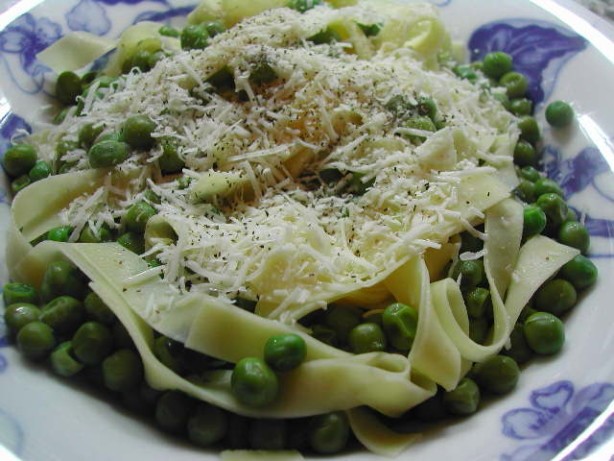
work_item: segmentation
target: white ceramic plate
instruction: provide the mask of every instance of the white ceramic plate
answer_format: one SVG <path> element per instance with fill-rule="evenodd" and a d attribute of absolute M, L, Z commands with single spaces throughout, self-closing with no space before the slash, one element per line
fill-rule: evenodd
<path fill-rule="evenodd" d="M 548 101 L 559 99 L 571 101 L 579 117 L 570 134 L 559 136 L 545 129 L 547 174 L 562 184 L 570 204 L 584 215 L 592 236 L 592 256 L 600 271 L 600 281 L 567 319 L 567 341 L 563 352 L 552 359 L 534 360 L 523 371 L 518 388 L 510 395 L 491 403 L 473 417 L 434 429 L 400 458 L 426 460 L 514 460 L 579 459 L 591 453 L 597 459 L 608 459 L 614 451 L 612 436 L 614 432 L 614 309 L 612 305 L 614 269 L 614 70 L 614 29 L 568 0 L 435 0 L 454 37 L 467 43 L 474 57 L 499 48 L 513 55 L 518 68 L 530 76 L 531 94 L 538 102 L 537 115 L 543 122 L 543 110 Z M 172 439 L 100 398 L 55 377 L 40 367 L 27 364 L 0 333 L 0 459 L 11 459 L 11 453 L 24 460 L 48 461 L 99 460 L 208 460 L 217 456 Z M 71 31 L 83 31 L 113 37 L 136 20 L 149 19 L 179 23 L 194 2 L 183 0 L 8 0 L 12 7 L 0 15 L 0 153 L 19 130 L 28 129 L 47 100 L 46 68 L 35 60 L 36 53 Z M 0 255 L 4 255 L 4 232 L 10 215 L 5 182 L 0 188 Z M 373 454 L 353 453 L 340 458 L 355 461 L 378 459 Z M 0 283 L 7 282 L 6 268 L 0 258 Z"/>

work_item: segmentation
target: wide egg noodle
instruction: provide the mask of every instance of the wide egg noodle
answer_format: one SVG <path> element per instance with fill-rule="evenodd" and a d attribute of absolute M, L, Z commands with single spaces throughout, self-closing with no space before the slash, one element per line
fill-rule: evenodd
<path fill-rule="evenodd" d="M 165 299 L 160 300 L 160 287 L 164 285 L 156 276 L 150 277 L 146 263 L 136 255 L 116 244 L 62 244 L 63 253 L 79 267 L 92 281 L 91 286 L 111 308 L 126 327 L 135 341 L 144 363 L 148 384 L 161 389 L 179 389 L 193 396 L 238 413 L 270 417 L 298 417 L 367 405 L 387 415 L 397 416 L 434 394 L 435 386 L 430 382 L 415 384 L 410 380 L 410 367 L 408 359 L 398 354 L 380 353 L 349 355 L 320 343 L 312 338 L 307 338 L 308 346 L 319 350 L 310 353 L 313 359 L 281 377 L 281 392 L 275 403 L 263 410 L 247 408 L 237 402 L 230 392 L 227 374 L 215 375 L 222 378 L 212 384 L 205 382 L 194 384 L 178 376 L 160 364 L 151 351 L 150 333 L 143 329 L 146 323 L 132 316 L 136 311 L 162 330 L 169 328 L 189 329 L 186 345 L 214 357 L 237 360 L 245 356 L 260 355 L 265 337 L 289 331 L 280 323 L 242 312 L 234 306 L 215 306 L 219 301 L 202 297 L 191 297 L 169 316 L 163 314 Z M 216 332 L 214 338 L 224 331 L 224 344 L 228 347 L 223 357 L 217 357 L 206 346 L 211 335 L 210 324 Z M 233 328 L 242 333 L 242 337 L 233 337 Z M 214 341 L 213 352 L 219 350 L 219 341 Z M 132 283 L 133 276 L 143 280 L 139 283 Z M 234 343 L 239 348 L 233 353 Z M 264 334 L 259 330 L 264 327 Z"/>
<path fill-rule="evenodd" d="M 397 433 L 386 426 L 373 412 L 366 408 L 356 408 L 347 412 L 350 425 L 355 436 L 367 449 L 382 456 L 395 457 L 401 454 L 407 447 L 421 438 L 421 434 L 413 433 Z"/>

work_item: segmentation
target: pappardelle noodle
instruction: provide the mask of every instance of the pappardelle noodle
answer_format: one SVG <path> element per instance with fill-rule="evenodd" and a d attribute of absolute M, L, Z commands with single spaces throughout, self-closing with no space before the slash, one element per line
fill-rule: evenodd
<path fill-rule="evenodd" d="M 184 29 L 146 22 L 128 28 L 115 43 L 101 39 L 66 36 L 38 57 L 57 71 L 56 97 L 65 107 L 50 126 L 18 142 L 5 153 L 3 162 L 15 193 L 7 257 L 12 282 L 4 288 L 7 324 L 23 353 L 33 359 L 48 359 L 61 376 L 92 375 L 135 407 L 153 412 L 159 426 L 172 433 L 186 433 L 194 443 L 230 448 L 297 449 L 329 455 L 345 449 L 352 432 L 362 445 L 378 454 L 399 455 L 417 435 L 393 430 L 440 404 L 451 415 L 469 415 L 478 409 L 481 394 L 504 394 L 515 388 L 521 364 L 533 354 L 549 355 L 560 351 L 565 337 L 560 317 L 576 303 L 577 292 L 595 283 L 596 267 L 587 259 L 588 233 L 565 203 L 560 187 L 537 171 L 540 134 L 526 92 L 526 78 L 514 71 L 512 57 L 500 52 L 489 53 L 481 64 L 464 65 L 434 6 L 420 3 L 340 0 L 205 0 L 189 15 Z M 84 65 L 112 50 L 103 71 L 84 72 Z M 566 104 L 551 117 L 561 128 L 574 114 Z"/>

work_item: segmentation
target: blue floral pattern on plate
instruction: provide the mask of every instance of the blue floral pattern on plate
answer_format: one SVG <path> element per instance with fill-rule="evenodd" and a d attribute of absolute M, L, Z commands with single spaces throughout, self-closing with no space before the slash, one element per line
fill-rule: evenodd
<path fill-rule="evenodd" d="M 44 80 L 44 75 L 49 69 L 35 58 L 37 54 L 62 37 L 62 30 L 60 25 L 46 18 L 37 19 L 28 12 L 16 20 L 0 32 L 0 57 L 13 81 L 24 93 L 35 94 L 43 88 Z M 8 64 L 5 54 L 10 55 L 17 55 L 19 59 L 20 69 L 16 69 Z"/>
<path fill-rule="evenodd" d="M 529 400 L 531 406 L 508 411 L 502 418 L 503 434 L 513 439 L 529 442 L 509 454 L 502 455 L 501 461 L 538 461 L 550 459 L 573 441 L 603 412 L 614 398 L 614 385 L 609 383 L 596 383 L 576 391 L 571 381 L 559 381 L 531 393 Z M 606 422 L 605 429 L 593 436 L 601 438 L 608 435 L 614 427 Z M 590 442 L 588 440 L 582 451 L 589 449 Z"/>
<path fill-rule="evenodd" d="M 95 0 L 81 0 L 66 14 L 66 18 L 69 28 L 74 31 L 83 31 L 102 36 L 108 33 L 111 28 L 111 23 L 103 7 Z"/>
<path fill-rule="evenodd" d="M 614 385 L 605 383 L 592 384 L 577 391 L 571 381 L 561 381 L 532 392 L 528 407 L 508 411 L 502 418 L 503 434 L 510 439 L 519 442 L 521 446 L 502 456 L 502 461 L 517 461 L 531 459 L 549 459 L 592 422 L 614 396 Z M 481 59 L 488 51 L 505 50 L 514 57 L 517 69 L 530 77 L 530 97 L 537 103 L 545 102 L 552 92 L 559 72 L 563 65 L 587 47 L 587 41 L 569 30 L 552 23 L 525 19 L 514 19 L 488 23 L 475 30 L 469 42 L 472 60 Z M 0 59 L 14 83 L 26 94 L 35 94 L 43 90 L 44 74 L 49 70 L 35 59 L 36 54 L 63 36 L 62 21 L 55 22 L 50 19 L 27 13 L 0 31 Z M 124 5 L 141 5 L 130 23 L 135 23 L 143 20 L 166 21 L 186 14 L 193 7 L 175 7 L 170 0 L 77 0 L 63 13 L 66 24 L 71 31 L 84 31 L 99 35 L 109 35 L 113 24 L 112 9 Z M 547 146 L 544 158 L 547 174 L 561 183 L 568 198 L 588 188 L 594 188 L 605 200 L 614 201 L 608 191 L 601 188 L 596 178 L 613 173 L 597 149 L 590 147 L 583 149 L 574 157 L 568 159 L 552 146 Z M 0 442 L 19 455 L 22 449 L 23 433 L 17 419 L 0 409 Z M 0 120 L 0 153 L 4 151 L 12 138 L 22 132 L 32 131 L 27 122 L 15 114 L 10 113 Z M 583 444 L 575 454 L 589 453 L 593 445 L 612 436 L 614 423 L 611 418 Z M 587 217 L 586 224 L 592 235 L 609 238 L 614 237 L 614 223 L 609 220 Z M 3 323 L 0 318 L 0 349 L 8 345 Z M 428 0 L 436 6 L 448 6 L 453 0 Z M 0 373 L 5 371 L 8 363 L 6 357 L 0 353 Z M 6 202 L 6 191 L 0 186 L 0 202 Z"/>

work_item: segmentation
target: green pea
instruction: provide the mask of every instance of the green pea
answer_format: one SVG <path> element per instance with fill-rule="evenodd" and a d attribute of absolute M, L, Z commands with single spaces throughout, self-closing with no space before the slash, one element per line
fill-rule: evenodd
<path fill-rule="evenodd" d="M 360 314 L 357 310 L 345 307 L 335 306 L 327 312 L 324 323 L 335 331 L 337 339 L 346 345 L 350 331 L 361 322 Z"/>
<path fill-rule="evenodd" d="M 417 104 L 416 108 L 419 115 L 421 116 L 425 116 L 429 118 L 433 121 L 437 118 L 437 107 L 435 103 L 432 98 L 428 97 L 419 97 L 417 100 Z"/>
<path fill-rule="evenodd" d="M 16 334 L 26 325 L 32 322 L 39 320 L 41 312 L 37 306 L 33 304 L 25 302 L 17 302 L 6 306 L 4 313 L 4 319 L 6 325 L 12 334 Z"/>
<path fill-rule="evenodd" d="M 526 319 L 532 314 L 536 312 L 537 312 L 532 306 L 532 299 L 529 304 L 525 305 L 526 306 L 522 309 L 517 322 L 523 324 Z"/>
<path fill-rule="evenodd" d="M 478 252 L 482 250 L 484 245 L 484 241 L 478 237 L 475 236 L 465 231 L 460 234 L 461 242 L 461 252 Z"/>
<path fill-rule="evenodd" d="M 87 290 L 86 284 L 82 274 L 76 266 L 65 260 L 59 260 L 49 264 L 43 276 L 41 284 L 40 292 L 42 300 L 46 302 L 50 301 L 58 296 L 67 295 L 77 298 L 82 298 L 85 294 Z"/>
<path fill-rule="evenodd" d="M 482 64 L 482 70 L 485 75 L 491 78 L 497 79 L 512 70 L 513 66 L 513 61 L 511 56 L 504 52 L 497 51 L 488 53 L 484 56 Z"/>
<path fill-rule="evenodd" d="M 194 413 L 189 418 L 187 422 L 187 428 L 188 438 L 198 446 L 207 447 L 223 439 L 226 434 L 228 426 L 228 417 L 225 411 L 212 405 L 205 403 L 199 403 Z"/>
<path fill-rule="evenodd" d="M 465 64 L 460 64 L 462 65 L 455 66 L 452 70 L 459 78 L 467 80 L 473 83 L 477 80 L 478 76 L 473 66 Z"/>
<path fill-rule="evenodd" d="M 437 129 L 431 118 L 424 116 L 414 116 L 405 121 L 403 125 L 405 128 L 412 129 L 429 132 L 435 132 Z M 417 135 L 408 135 L 406 136 L 410 141 L 415 143 L 424 141 L 427 136 L 415 134 Z"/>
<path fill-rule="evenodd" d="M 141 254 L 145 252 L 145 247 L 143 235 L 133 232 L 126 232 L 118 237 L 117 242 L 124 247 L 133 252 L 137 254 Z"/>
<path fill-rule="evenodd" d="M 279 390 L 279 385 L 277 377 L 268 365 L 263 360 L 253 357 L 248 357 L 241 359 L 235 366 L 231 378 L 231 389 L 234 396 L 243 404 L 253 407 L 263 407 L 273 402 L 277 397 Z"/>
<path fill-rule="evenodd" d="M 148 62 L 150 70 L 156 66 L 158 62 L 167 56 L 166 52 L 161 51 L 157 51 L 157 52 L 151 54 Z"/>
<path fill-rule="evenodd" d="M 563 266 L 560 271 L 560 276 L 571 283 L 578 291 L 592 286 L 596 281 L 598 274 L 597 268 L 591 260 L 582 255 L 578 255 Z"/>
<path fill-rule="evenodd" d="M 182 362 L 180 357 L 180 353 L 183 349 L 180 344 L 173 340 L 164 336 L 161 336 L 155 339 L 153 350 L 154 354 L 162 364 L 176 373 L 180 373 L 182 370 Z"/>
<path fill-rule="evenodd" d="M 520 373 L 518 365 L 511 357 L 500 355 L 490 357 L 481 363 L 477 363 L 473 368 L 473 377 L 480 389 L 486 392 L 499 395 L 505 394 L 514 389 L 518 381 Z"/>
<path fill-rule="evenodd" d="M 311 335 L 316 339 L 324 343 L 334 347 L 339 347 L 340 341 L 336 332 L 335 329 L 325 325 L 315 324 L 311 326 Z"/>
<path fill-rule="evenodd" d="M 89 163 L 92 168 L 102 168 L 111 167 L 119 164 L 123 162 L 128 158 L 129 150 L 128 144 L 118 141 L 109 140 L 98 142 L 91 147 L 88 152 L 88 157 Z"/>
<path fill-rule="evenodd" d="M 113 346 L 113 337 L 111 331 L 104 324 L 93 321 L 88 321 L 79 327 L 73 337 L 72 342 L 74 353 L 81 363 L 88 365 L 96 365 L 100 363 L 111 353 Z"/>
<path fill-rule="evenodd" d="M 53 371 L 60 376 L 65 377 L 70 377 L 75 375 L 83 369 L 83 364 L 81 363 L 73 357 L 72 341 L 67 341 L 62 343 L 54 349 L 50 356 L 50 360 Z"/>
<path fill-rule="evenodd" d="M 84 243 L 97 243 L 108 242 L 113 240 L 113 234 L 109 227 L 105 225 L 102 226 L 97 230 L 88 225 L 86 225 L 82 230 L 79 237 L 79 242 Z"/>
<path fill-rule="evenodd" d="M 209 43 L 209 36 L 207 28 L 204 24 L 200 24 L 196 25 L 190 25 L 184 28 L 180 36 L 181 48 L 184 50 L 203 49 L 207 47 Z"/>
<path fill-rule="evenodd" d="M 552 126 L 556 128 L 562 128 L 567 126 L 572 123 L 574 116 L 574 112 L 571 106 L 567 103 L 563 101 L 559 100 L 551 103 L 546 107 L 545 116 L 548 123 Z"/>
<path fill-rule="evenodd" d="M 18 348 L 28 359 L 35 360 L 41 360 L 46 358 L 55 346 L 56 342 L 52 328 L 46 324 L 40 321 L 33 321 L 23 326 L 17 335 L 16 339 Z"/>
<path fill-rule="evenodd" d="M 224 25 L 221 21 L 210 21 L 205 23 L 204 24 L 206 29 L 210 37 L 212 38 L 226 31 L 226 27 Z"/>
<path fill-rule="evenodd" d="M 538 196 L 549 193 L 554 193 L 564 198 L 564 194 L 560 186 L 554 181 L 550 179 L 546 178 L 539 178 L 535 183 L 536 188 L 535 190 L 536 196 Z"/>
<path fill-rule="evenodd" d="M 495 100 L 499 101 L 504 108 L 508 110 L 509 110 L 511 102 L 506 92 L 492 92 L 491 95 Z"/>
<path fill-rule="evenodd" d="M 563 346 L 565 339 L 565 335 L 563 322 L 554 315 L 547 312 L 536 312 L 527 319 L 524 324 L 524 333 L 526 341 L 530 348 L 536 353 L 542 355 L 550 355 L 555 354 L 560 351 Z"/>
<path fill-rule="evenodd" d="M 116 320 L 115 314 L 113 312 L 102 300 L 96 292 L 90 292 L 84 299 L 83 303 L 87 316 L 94 321 L 102 323 L 106 325 L 112 325 Z"/>
<path fill-rule="evenodd" d="M 463 261 L 459 260 L 455 265 L 452 271 L 452 278 L 457 281 L 460 276 L 460 284 L 463 289 L 471 289 L 481 284 L 484 279 L 484 268 L 482 260 L 475 260 Z"/>
<path fill-rule="evenodd" d="M 300 12 L 300 13 L 304 13 L 309 10 L 321 4 L 322 4 L 322 0 L 288 0 L 288 7 L 296 10 Z"/>
<path fill-rule="evenodd" d="M 523 238 L 526 239 L 539 234 L 546 228 L 546 215 L 540 206 L 533 205 L 528 205 L 524 207 L 523 214 Z"/>
<path fill-rule="evenodd" d="M 534 296 L 534 305 L 537 310 L 551 313 L 559 317 L 574 307 L 577 301 L 577 293 L 573 285 L 565 279 L 555 278 L 544 283 L 537 291 Z"/>
<path fill-rule="evenodd" d="M 286 431 L 286 422 L 282 419 L 253 419 L 249 426 L 248 438 L 250 447 L 255 450 L 280 450 L 285 447 Z"/>
<path fill-rule="evenodd" d="M 330 44 L 341 41 L 341 37 L 336 31 L 329 27 L 328 27 L 307 38 L 307 40 L 317 45 Z"/>
<path fill-rule="evenodd" d="M 443 404 L 448 413 L 459 416 L 466 416 L 474 413 L 477 411 L 480 401 L 480 391 L 478 386 L 471 378 L 463 378 L 459 383 L 455 389 L 444 393 L 443 398 Z"/>
<path fill-rule="evenodd" d="M 158 32 L 160 35 L 164 36 L 177 38 L 180 37 L 180 31 L 170 26 L 166 25 L 162 26 L 161 26 Z"/>
<path fill-rule="evenodd" d="M 533 355 L 533 351 L 529 346 L 525 338 L 524 329 L 524 323 L 516 323 L 510 335 L 510 344 L 509 348 L 504 348 L 501 352 L 502 355 L 508 356 L 515 360 L 519 364 L 525 363 L 531 359 Z"/>
<path fill-rule="evenodd" d="M 123 142 L 124 140 L 123 132 L 117 131 L 110 131 L 112 132 L 107 132 L 100 135 L 96 138 L 95 143 L 101 143 L 107 141 L 112 141 Z"/>
<path fill-rule="evenodd" d="M 90 123 L 83 126 L 80 130 L 78 136 L 78 141 L 80 146 L 85 149 L 89 149 L 94 143 L 97 137 L 103 132 L 104 126 L 100 125 L 96 126 Z"/>
<path fill-rule="evenodd" d="M 82 303 L 77 299 L 71 296 L 64 295 L 55 298 L 43 306 L 42 312 L 40 317 L 40 321 L 44 322 L 54 329 L 57 333 L 64 334 L 70 334 L 81 325 L 85 318 L 85 312 Z"/>
<path fill-rule="evenodd" d="M 584 225 L 576 221 L 566 221 L 560 226 L 558 233 L 558 240 L 563 244 L 580 250 L 583 254 L 587 254 L 590 244 L 590 237 L 588 231 Z"/>
<path fill-rule="evenodd" d="M 130 349 L 121 349 L 108 356 L 102 363 L 102 370 L 105 385 L 109 390 L 123 392 L 135 388 L 140 385 L 143 379 L 143 366 L 140 358 L 136 352 Z"/>
<path fill-rule="evenodd" d="M 266 342 L 264 348 L 264 360 L 273 370 L 282 372 L 291 370 L 297 367 L 304 361 L 306 354 L 306 345 L 304 339 L 296 334 L 290 333 L 271 336 Z"/>
<path fill-rule="evenodd" d="M 163 153 L 158 159 L 158 163 L 161 171 L 164 174 L 172 174 L 179 173 L 184 168 L 185 164 L 178 151 L 177 142 L 171 138 L 166 138 L 161 141 Z"/>
<path fill-rule="evenodd" d="M 517 72 L 512 71 L 506 73 L 502 75 L 498 83 L 507 90 L 507 95 L 511 98 L 519 98 L 524 96 L 528 88 L 528 81 L 526 77 L 522 74 Z"/>
<path fill-rule="evenodd" d="M 536 166 L 538 162 L 538 158 L 536 150 L 532 144 L 522 139 L 520 139 L 516 145 L 514 151 L 514 163 L 521 167 Z"/>
<path fill-rule="evenodd" d="M 249 77 L 250 82 L 256 85 L 261 85 L 270 83 L 274 81 L 278 78 L 275 70 L 271 67 L 269 63 L 264 60 L 260 60 L 252 70 Z"/>
<path fill-rule="evenodd" d="M 373 37 L 377 36 L 380 33 L 383 26 L 384 25 L 376 23 L 372 24 L 368 24 L 356 23 L 365 35 L 367 37 Z"/>
<path fill-rule="evenodd" d="M 136 149 L 150 149 L 155 144 L 155 140 L 152 135 L 156 128 L 156 123 L 147 116 L 145 115 L 136 115 L 128 118 L 123 125 L 123 132 L 124 140 L 127 144 Z"/>
<path fill-rule="evenodd" d="M 485 317 L 480 318 L 471 318 L 469 321 L 469 336 L 471 340 L 479 344 L 483 344 L 486 340 L 488 336 L 491 325 L 491 322 Z"/>
<path fill-rule="evenodd" d="M 525 140 L 532 144 L 537 143 L 541 137 L 539 126 L 537 122 L 534 117 L 530 116 L 522 116 L 518 122 L 518 126 L 521 132 L 520 137 Z"/>
<path fill-rule="evenodd" d="M 539 180 L 541 176 L 538 170 L 532 166 L 525 166 L 520 169 L 519 173 L 521 178 L 530 181 L 534 183 Z"/>
<path fill-rule="evenodd" d="M 465 301 L 468 315 L 472 318 L 480 318 L 485 316 L 488 309 L 492 309 L 489 289 L 478 287 L 468 291 L 465 295 Z"/>
<path fill-rule="evenodd" d="M 535 201 L 535 186 L 534 182 L 524 179 L 519 182 L 519 184 L 514 191 L 514 194 L 520 199 L 526 203 L 531 203 Z"/>
<path fill-rule="evenodd" d="M 2 290 L 3 300 L 5 305 L 8 306 L 15 303 L 26 303 L 37 304 L 39 298 L 36 290 L 32 285 L 18 282 L 9 282 L 4 285 Z"/>
<path fill-rule="evenodd" d="M 387 110 L 399 118 L 405 118 L 410 115 L 414 111 L 414 107 L 409 101 L 406 96 L 401 94 L 397 94 L 388 99 L 384 105 Z"/>
<path fill-rule="evenodd" d="M 319 454 L 328 455 L 337 453 L 343 450 L 346 446 L 348 442 L 350 434 L 350 429 L 348 420 L 346 414 L 342 412 L 334 412 L 326 414 L 320 415 L 313 417 L 310 423 L 309 434 L 309 444 L 312 450 Z"/>
<path fill-rule="evenodd" d="M 572 221 L 578 221 L 578 217 L 576 213 L 572 208 L 568 208 L 568 212 L 566 217 L 565 222 Z"/>
<path fill-rule="evenodd" d="M 377 323 L 367 322 L 358 325 L 351 330 L 349 334 L 349 344 L 352 351 L 356 354 L 361 354 L 370 352 L 385 351 L 387 343 L 386 337 L 381 327 Z"/>
<path fill-rule="evenodd" d="M 11 191 L 13 195 L 15 195 L 27 187 L 32 183 L 32 181 L 28 175 L 22 175 L 11 182 Z"/>
<path fill-rule="evenodd" d="M 170 433 L 179 434 L 185 431 L 193 404 L 192 400 L 183 393 L 176 391 L 167 391 L 157 401 L 155 412 L 155 419 L 158 426 L 165 431 Z"/>
<path fill-rule="evenodd" d="M 41 161 L 37 161 L 30 171 L 29 170 L 28 176 L 31 182 L 35 182 L 46 178 L 52 174 L 52 169 L 48 162 L 40 160 Z"/>
<path fill-rule="evenodd" d="M 418 313 L 413 307 L 400 303 L 393 303 L 385 308 L 382 317 L 383 328 L 386 334 L 387 340 L 397 349 L 401 351 L 406 352 L 410 350 L 416 335 L 418 319 Z"/>
<path fill-rule="evenodd" d="M 57 79 L 56 86 L 56 97 L 63 105 L 71 105 L 75 103 L 77 96 L 81 95 L 82 89 L 82 85 L 81 78 L 72 71 L 61 72 Z"/>
<path fill-rule="evenodd" d="M 8 175 L 13 178 L 19 177 L 23 175 L 27 175 L 29 171 L 33 168 L 37 160 L 37 154 L 36 150 L 33 146 L 26 144 L 16 144 L 18 145 L 13 145 L 6 150 L 2 159 L 3 166 Z"/>
<path fill-rule="evenodd" d="M 149 219 L 157 213 L 156 209 L 148 203 L 144 201 L 138 201 L 129 207 L 123 219 L 123 223 L 128 231 L 138 233 L 143 233 Z"/>
<path fill-rule="evenodd" d="M 510 101 L 509 109 L 514 115 L 519 116 L 531 115 L 533 111 L 533 105 L 532 101 L 526 98 L 518 98 Z"/>
<path fill-rule="evenodd" d="M 568 211 L 568 207 L 564 200 L 560 195 L 553 193 L 548 193 L 539 196 L 536 202 L 536 205 L 543 210 L 546 215 L 548 228 L 551 229 L 558 229 L 561 224 L 565 221 Z"/>
<path fill-rule="evenodd" d="M 60 226 L 50 229 L 47 233 L 47 240 L 61 242 L 67 242 L 74 229 L 70 226 Z"/>
<path fill-rule="evenodd" d="M 138 68 L 142 72 L 147 72 L 152 68 L 151 64 L 152 56 L 155 54 L 147 50 L 142 49 L 136 51 L 133 55 L 131 59 L 132 68 Z"/>

